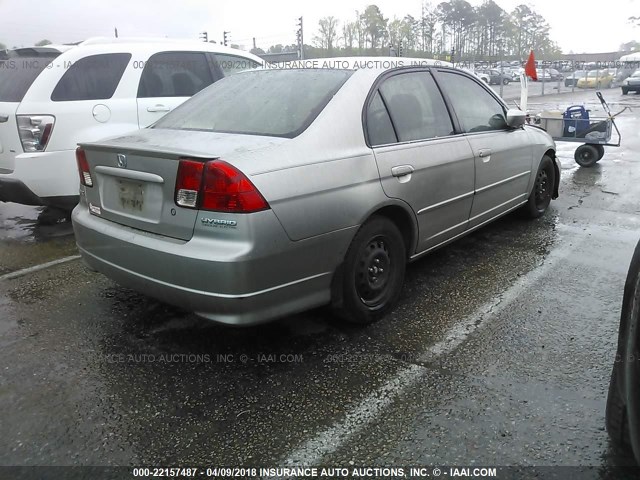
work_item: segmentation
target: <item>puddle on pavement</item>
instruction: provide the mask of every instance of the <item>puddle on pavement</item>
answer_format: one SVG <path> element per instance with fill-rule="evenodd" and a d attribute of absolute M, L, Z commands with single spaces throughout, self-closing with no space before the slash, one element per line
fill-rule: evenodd
<path fill-rule="evenodd" d="M 46 241 L 53 238 L 59 238 L 73 235 L 72 225 L 70 221 L 61 219 L 61 221 L 48 224 L 52 222 L 44 222 L 41 220 L 51 212 L 45 207 L 40 207 L 28 206 L 12 203 L 0 203 L 0 242 L 4 241 L 11 242 L 39 242 Z"/>

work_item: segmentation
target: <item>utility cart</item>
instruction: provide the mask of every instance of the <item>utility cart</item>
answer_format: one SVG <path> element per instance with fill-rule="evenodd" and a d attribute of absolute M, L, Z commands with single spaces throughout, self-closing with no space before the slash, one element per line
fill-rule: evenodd
<path fill-rule="evenodd" d="M 552 116 L 548 114 L 542 114 L 535 117 L 534 122 L 549 133 L 555 141 L 584 143 L 576 149 L 574 156 L 576 162 L 583 167 L 592 167 L 604 156 L 604 146 L 620 147 L 621 141 L 621 135 L 615 122 L 615 117 L 625 111 L 627 107 L 613 115 L 599 90 L 596 94 L 602 105 L 607 115 L 606 117 L 590 117 L 589 112 L 583 106 L 575 105 L 566 109 L 564 113 L 559 112 Z M 615 129 L 617 142 L 611 143 L 612 134 Z"/>

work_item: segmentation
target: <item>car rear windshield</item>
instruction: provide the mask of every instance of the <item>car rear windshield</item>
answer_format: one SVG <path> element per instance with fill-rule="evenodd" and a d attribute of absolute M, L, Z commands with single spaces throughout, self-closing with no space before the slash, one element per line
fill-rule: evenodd
<path fill-rule="evenodd" d="M 286 70 L 266 70 L 243 72 L 223 79 L 204 90 L 158 121 L 152 128 L 197 130 L 226 133 L 261 135 L 294 138 L 310 125 L 354 71 L 348 70 L 310 69 L 288 69 Z"/>
<path fill-rule="evenodd" d="M 36 78 L 60 53 L 54 52 L 44 55 L 21 55 L 9 53 L 0 57 L 0 102 L 21 102 L 24 96 Z"/>

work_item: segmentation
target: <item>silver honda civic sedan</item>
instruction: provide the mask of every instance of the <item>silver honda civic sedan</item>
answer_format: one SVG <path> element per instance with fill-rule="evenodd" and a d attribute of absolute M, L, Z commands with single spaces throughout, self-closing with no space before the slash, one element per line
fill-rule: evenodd
<path fill-rule="evenodd" d="M 406 264 L 514 210 L 535 218 L 543 214 L 557 194 L 560 174 L 552 138 L 542 129 L 526 125 L 523 112 L 511 109 L 474 75 L 429 61 L 401 65 L 394 61 L 342 59 L 337 64 L 299 68 L 292 66 L 243 72 L 211 85 L 149 128 L 81 146 L 77 150 L 81 199 L 72 216 L 79 251 L 88 265 L 119 283 L 212 320 L 229 324 L 254 324 L 329 303 L 347 321 L 367 324 L 389 313 L 400 296 Z"/>

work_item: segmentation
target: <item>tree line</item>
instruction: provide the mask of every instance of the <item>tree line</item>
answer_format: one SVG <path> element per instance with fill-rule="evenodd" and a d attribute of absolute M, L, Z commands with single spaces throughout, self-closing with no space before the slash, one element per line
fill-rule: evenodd
<path fill-rule="evenodd" d="M 311 45 L 305 45 L 305 56 L 318 57 L 367 54 L 388 55 L 391 49 L 397 54 L 401 52 L 404 56 L 428 56 L 439 58 L 450 56 L 453 51 L 455 60 L 488 60 L 498 58 L 525 58 L 532 48 L 538 55 L 548 58 L 556 57 L 562 53 L 558 45 L 550 38 L 548 22 L 530 6 L 520 5 L 508 13 L 492 0 L 485 0 L 481 5 L 473 7 L 467 0 L 448 0 L 435 5 L 427 1 L 423 2 L 421 15 L 418 19 L 409 14 L 401 18 L 386 18 L 376 4 L 369 5 L 361 12 L 356 12 L 355 18 L 343 22 L 332 16 L 321 18 Z M 297 50 L 297 45 L 274 45 L 266 53 L 277 53 Z"/>

